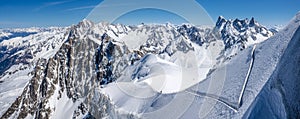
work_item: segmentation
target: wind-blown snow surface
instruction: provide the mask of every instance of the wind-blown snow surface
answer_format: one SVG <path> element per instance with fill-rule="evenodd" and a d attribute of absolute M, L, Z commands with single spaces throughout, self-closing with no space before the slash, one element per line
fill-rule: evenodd
<path fill-rule="evenodd" d="M 45 32 L 39 33 L 30 41 L 30 36 L 23 38 L 15 38 L 3 41 L 4 47 L 3 55 L 12 63 L 6 67 L 2 67 L 5 76 L 9 76 L 9 69 L 15 64 L 34 62 L 28 66 L 36 67 L 22 74 L 27 75 L 27 85 L 23 82 L 19 89 L 24 88 L 15 101 L 4 113 L 2 117 L 19 118 L 81 118 L 85 116 L 93 116 L 97 118 L 132 118 L 136 117 L 147 118 L 196 118 L 200 116 L 217 117 L 241 117 L 245 111 L 240 111 L 244 105 L 252 101 L 245 102 L 243 94 L 247 94 L 247 87 L 250 82 L 252 73 L 255 67 L 257 48 L 252 49 L 252 45 L 263 41 L 274 34 L 253 20 L 242 20 L 228 21 L 220 18 L 216 27 L 201 28 L 188 24 L 177 26 L 168 24 L 156 25 L 125 26 L 119 24 L 115 25 L 106 23 L 95 24 L 86 20 L 66 30 L 56 30 L 52 32 Z M 14 57 L 7 57 L 11 53 Z M 0 79 L 5 83 L 7 79 Z M 241 54 L 236 50 L 241 50 Z M 246 92 L 241 94 L 241 90 Z"/>

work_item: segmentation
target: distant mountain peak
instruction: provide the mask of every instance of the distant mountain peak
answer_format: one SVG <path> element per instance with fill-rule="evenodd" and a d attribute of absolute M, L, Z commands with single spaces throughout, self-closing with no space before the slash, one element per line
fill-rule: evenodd
<path fill-rule="evenodd" d="M 80 22 L 79 23 L 78 25 L 82 27 L 86 27 L 84 28 L 88 27 L 91 27 L 95 24 L 91 21 L 86 19 L 84 19 Z"/>
<path fill-rule="evenodd" d="M 251 27 L 257 25 L 258 25 L 257 21 L 255 21 L 254 17 L 252 17 L 249 23 L 250 28 Z"/>
<path fill-rule="evenodd" d="M 299 23 L 300 21 L 300 10 L 296 15 L 294 19 L 295 23 Z"/>
<path fill-rule="evenodd" d="M 299 12 L 295 15 L 298 16 L 300 17 L 300 11 L 297 11 Z"/>
<path fill-rule="evenodd" d="M 259 43 L 265 40 L 274 35 L 274 33 L 264 26 L 259 24 L 253 17 L 249 20 L 248 18 L 242 19 L 238 19 L 230 20 L 232 19 L 226 20 L 224 17 L 220 16 L 217 21 L 215 28 L 215 30 L 220 32 L 223 41 L 224 41 L 226 52 L 227 52 L 225 56 L 228 57 L 234 56 L 239 50 L 242 50 L 254 44 Z"/>
<path fill-rule="evenodd" d="M 219 16 L 217 22 L 216 21 L 216 26 L 221 26 L 222 24 L 227 22 L 227 21 L 223 16 Z"/>

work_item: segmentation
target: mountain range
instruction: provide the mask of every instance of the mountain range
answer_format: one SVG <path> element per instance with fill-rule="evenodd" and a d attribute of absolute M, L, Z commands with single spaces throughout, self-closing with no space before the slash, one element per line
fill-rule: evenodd
<path fill-rule="evenodd" d="M 300 116 L 298 93 L 299 66 L 299 36 L 300 14 L 298 13 L 288 26 L 279 31 L 275 29 L 269 29 L 257 22 L 254 18 L 244 19 L 227 20 L 220 15 L 215 26 L 197 26 L 190 24 L 175 25 L 170 23 L 162 24 L 145 24 L 133 26 L 118 24 L 112 24 L 104 22 L 94 23 L 88 20 L 84 20 L 77 24 L 69 27 L 34 28 L 20 29 L 0 29 L 0 118 L 7 118 L 256 118 L 260 117 L 269 118 L 296 118 Z"/>

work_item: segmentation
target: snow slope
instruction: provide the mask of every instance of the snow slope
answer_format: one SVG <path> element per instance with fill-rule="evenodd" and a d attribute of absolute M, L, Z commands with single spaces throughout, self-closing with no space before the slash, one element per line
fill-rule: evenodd
<path fill-rule="evenodd" d="M 291 38 L 291 40 L 285 44 L 283 44 L 288 46 L 280 51 L 282 55 L 278 61 L 276 68 L 263 88 L 255 100 L 251 105 L 246 114 L 245 117 L 250 118 L 255 118 L 259 117 L 266 118 L 300 118 L 299 89 L 299 57 L 300 29 L 299 24 L 300 26 L 300 12 L 298 14 L 291 23 L 291 24 L 284 29 L 283 35 L 287 36 L 287 38 Z M 293 33 L 295 35 L 287 34 L 289 33 Z"/>

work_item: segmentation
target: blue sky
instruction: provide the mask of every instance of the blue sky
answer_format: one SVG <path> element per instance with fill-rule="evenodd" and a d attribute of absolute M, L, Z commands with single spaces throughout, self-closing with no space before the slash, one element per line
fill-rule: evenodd
<path fill-rule="evenodd" d="M 40 27 L 57 26 L 68 26 L 72 24 L 76 24 L 87 16 L 92 9 L 97 5 L 103 1 L 101 0 L 0 0 L 0 28 L 19 27 L 31 27 L 36 26 Z M 268 26 L 273 25 L 279 24 L 284 25 L 300 10 L 300 0 L 229 0 L 197 0 L 198 3 L 201 4 L 211 17 L 215 21 L 219 15 L 221 15 L 228 19 L 241 18 L 247 18 L 254 17 L 261 23 Z M 174 14 L 169 13 L 164 11 L 154 10 L 144 9 L 146 10 L 134 11 L 129 13 L 116 21 L 119 22 L 125 22 L 129 24 L 139 23 L 144 20 L 147 22 L 160 22 L 164 23 L 170 21 L 176 23 L 180 23 L 185 21 Z M 150 16 L 156 16 L 154 17 L 148 17 Z"/>
<path fill-rule="evenodd" d="M 188 21 L 181 17 L 177 15 L 176 14 L 161 10 L 155 9 L 144 9 L 142 10 L 136 10 L 128 13 L 115 20 L 114 23 L 121 23 L 132 24 L 149 23 L 163 23 L 170 22 L 174 24 L 176 24 L 187 23 Z M 164 16 L 162 17 L 149 17 L 148 18 L 149 14 L 151 14 L 151 16 L 156 16 L 154 15 L 160 14 Z M 134 16 L 138 16 L 139 17 L 134 17 Z M 131 19 L 134 18 L 134 20 Z"/>

